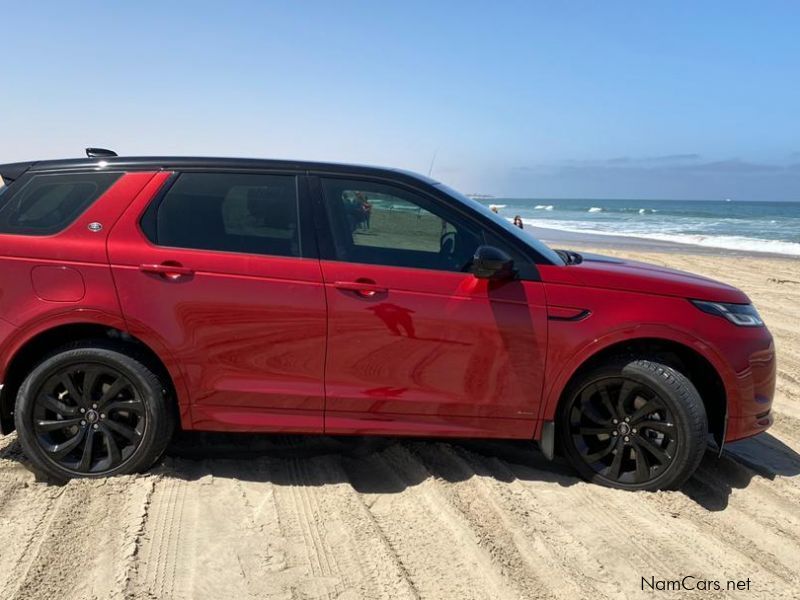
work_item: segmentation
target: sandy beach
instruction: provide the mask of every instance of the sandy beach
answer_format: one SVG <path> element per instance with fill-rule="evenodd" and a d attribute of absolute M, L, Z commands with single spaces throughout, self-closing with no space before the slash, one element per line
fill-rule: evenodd
<path fill-rule="evenodd" d="M 293 437 L 190 435 L 175 443 L 162 463 L 146 475 L 95 481 L 77 481 L 58 487 L 37 482 L 26 468 L 15 435 L 0 438 L 0 599 L 165 598 L 275 598 L 431 598 L 637 598 L 654 594 L 641 591 L 642 579 L 677 579 L 690 575 L 700 580 L 748 580 L 749 592 L 695 592 L 688 597 L 797 598 L 800 588 L 800 368 L 800 260 L 670 247 L 630 244 L 559 238 L 554 245 L 630 257 L 710 276 L 743 288 L 757 305 L 776 339 L 779 361 L 774 428 L 760 437 L 728 446 L 721 458 L 708 452 L 697 473 L 680 492 L 628 493 L 582 483 L 563 462 L 547 462 L 530 443 L 407 441 Z"/>

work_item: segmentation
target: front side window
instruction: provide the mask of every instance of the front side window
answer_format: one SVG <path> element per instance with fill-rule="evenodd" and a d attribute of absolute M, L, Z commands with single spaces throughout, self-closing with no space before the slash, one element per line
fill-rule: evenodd
<path fill-rule="evenodd" d="M 3 193 L 0 203 L 0 233 L 34 235 L 50 235 L 60 232 L 73 222 L 95 202 L 115 181 L 121 177 L 120 173 L 92 172 L 76 174 L 49 174 L 35 175 L 25 182 L 20 181 Z"/>
<path fill-rule="evenodd" d="M 480 230 L 449 209 L 427 198 L 404 189 L 374 182 L 330 178 L 322 180 L 328 214 L 333 231 L 336 258 L 343 261 L 371 264 L 463 272 L 469 269 L 475 250 L 483 242 Z"/>
<path fill-rule="evenodd" d="M 547 263 L 557 265 L 564 265 L 564 261 L 557 253 L 542 242 L 515 226 L 508 220 L 495 213 L 483 204 L 472 198 L 468 197 L 445 185 L 440 183 L 434 184 L 442 191 L 446 193 L 453 198 L 470 207 L 494 222 L 509 234 L 521 241 L 527 246 L 534 250 L 538 254 L 544 258 Z"/>
<path fill-rule="evenodd" d="M 155 227 L 143 227 L 150 240 L 161 246 L 294 257 L 302 255 L 299 225 L 297 184 L 295 176 L 223 173 L 182 173 L 166 194 L 155 212 Z"/>

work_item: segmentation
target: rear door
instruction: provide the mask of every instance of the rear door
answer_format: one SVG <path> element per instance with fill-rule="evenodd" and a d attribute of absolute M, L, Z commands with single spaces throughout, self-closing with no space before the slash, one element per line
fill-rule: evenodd
<path fill-rule="evenodd" d="M 329 330 L 326 366 L 326 433 L 392 433 L 408 435 L 452 435 L 498 437 L 530 437 L 533 433 L 542 387 L 547 325 L 542 283 L 522 278 L 498 284 L 476 279 L 468 270 L 475 248 L 489 240 L 480 224 L 420 191 L 389 183 L 363 179 L 323 177 L 318 181 L 320 205 L 316 215 L 324 225 L 321 234 L 322 267 L 329 310 Z"/>
<path fill-rule="evenodd" d="M 152 201 L 132 206 L 109 236 L 108 251 L 122 307 L 132 333 L 143 332 L 160 340 L 182 370 L 190 399 L 192 427 L 199 429 L 321 432 L 323 424 L 323 378 L 326 326 L 326 303 L 310 218 L 305 213 L 304 178 L 295 173 L 185 172 L 173 175 L 163 191 Z"/>

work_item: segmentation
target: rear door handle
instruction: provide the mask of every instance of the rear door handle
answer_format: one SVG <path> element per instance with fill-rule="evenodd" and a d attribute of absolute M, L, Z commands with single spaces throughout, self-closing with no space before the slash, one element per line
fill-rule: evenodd
<path fill-rule="evenodd" d="M 344 281 L 338 281 L 333 284 L 335 288 L 354 292 L 364 297 L 372 297 L 378 294 L 383 294 L 388 292 L 387 288 L 377 285 L 373 282 L 359 281 L 348 282 Z"/>
<path fill-rule="evenodd" d="M 139 265 L 139 270 L 143 272 L 158 274 L 169 280 L 176 280 L 185 277 L 190 276 L 194 274 L 194 270 L 184 266 L 179 263 L 170 261 L 159 264 L 143 264 Z"/>

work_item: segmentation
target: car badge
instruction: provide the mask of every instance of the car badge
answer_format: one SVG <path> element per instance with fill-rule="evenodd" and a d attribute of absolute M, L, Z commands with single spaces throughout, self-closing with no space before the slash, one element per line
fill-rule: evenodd
<path fill-rule="evenodd" d="M 97 222 L 92 222 L 88 224 L 88 229 L 93 232 L 98 232 L 102 230 L 103 229 L 103 225 L 101 223 Z"/>

